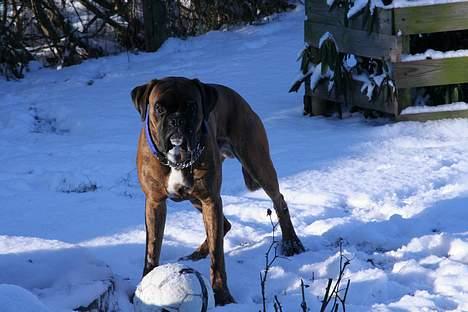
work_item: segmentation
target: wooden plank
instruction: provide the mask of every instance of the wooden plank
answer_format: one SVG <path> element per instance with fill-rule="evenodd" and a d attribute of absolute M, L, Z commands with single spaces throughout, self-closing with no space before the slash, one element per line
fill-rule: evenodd
<path fill-rule="evenodd" d="M 393 65 L 394 78 L 398 88 L 405 88 L 429 86 L 455 84 L 468 82 L 468 57 L 453 57 L 455 58 L 434 59 L 406 62 L 400 62 Z"/>
<path fill-rule="evenodd" d="M 455 111 L 449 111 L 431 112 L 411 114 L 406 114 L 397 116 L 396 119 L 398 121 L 421 121 L 436 120 L 450 118 L 468 118 L 468 110 L 457 110 Z"/>
<path fill-rule="evenodd" d="M 349 98 L 347 103 L 342 95 L 337 95 L 333 89 L 329 95 L 327 87 L 328 83 L 319 83 L 319 84 L 313 95 L 320 98 L 336 102 L 343 103 L 350 106 L 356 106 L 362 108 L 374 110 L 394 115 L 396 110 L 397 103 L 392 101 L 384 96 L 383 92 L 373 101 L 369 101 L 368 97 L 360 91 L 361 87 L 361 83 L 357 81 L 353 81 L 351 88 L 351 90 L 348 90 L 349 94 Z"/>
<path fill-rule="evenodd" d="M 318 47 L 320 38 L 327 32 L 330 32 L 333 36 L 338 46 L 339 52 L 348 53 L 369 57 L 389 59 L 393 61 L 398 61 L 401 54 L 401 45 L 397 37 L 388 35 L 371 33 L 371 34 L 365 31 L 356 30 L 329 25 L 313 23 L 309 21 L 305 21 L 304 28 L 305 41 L 314 47 Z"/>
<path fill-rule="evenodd" d="M 325 0 L 308 0 L 305 2 L 306 6 L 306 15 L 309 21 L 316 23 L 337 26 L 346 27 L 357 30 L 368 31 L 367 26 L 371 21 L 371 16 L 368 17 L 369 21 L 366 23 L 364 20 L 366 15 L 362 13 L 354 16 L 350 19 L 345 18 L 346 13 L 343 7 L 335 6 L 331 11 Z M 392 35 L 393 27 L 392 11 L 376 8 L 374 11 L 376 15 L 372 30 L 373 32 Z"/>
<path fill-rule="evenodd" d="M 468 29 L 468 2 L 458 2 L 456 3 L 441 4 L 426 6 L 420 6 L 394 9 L 395 25 L 395 33 L 401 32 L 402 35 L 406 35 L 424 33 L 428 33 L 459 30 Z"/>

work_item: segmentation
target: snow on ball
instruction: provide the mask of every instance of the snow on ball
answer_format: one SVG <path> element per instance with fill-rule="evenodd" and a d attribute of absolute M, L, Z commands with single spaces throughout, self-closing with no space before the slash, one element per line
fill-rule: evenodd
<path fill-rule="evenodd" d="M 157 312 L 161 311 L 192 312 L 205 311 L 214 307 L 214 298 L 212 289 L 208 280 L 195 270 L 178 263 L 158 266 L 145 276 L 137 287 L 134 299 L 134 308 L 135 312 Z"/>
<path fill-rule="evenodd" d="M 5 312 L 49 312 L 49 310 L 34 294 L 27 290 L 21 287 L 16 285 L 6 284 L 0 284 L 0 311 Z"/>

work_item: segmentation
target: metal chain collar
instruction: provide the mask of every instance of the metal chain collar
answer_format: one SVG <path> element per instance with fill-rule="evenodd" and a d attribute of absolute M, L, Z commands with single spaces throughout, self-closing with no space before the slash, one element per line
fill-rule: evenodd
<path fill-rule="evenodd" d="M 168 166 L 177 170 L 181 170 L 190 167 L 198 160 L 205 148 L 203 145 L 202 147 L 200 143 L 199 143 L 196 148 L 192 153 L 191 151 L 191 158 L 187 160 L 182 162 L 178 162 L 176 163 L 171 161 L 166 157 L 163 159 L 160 158 L 162 157 L 158 157 L 158 158 L 162 164 Z"/>

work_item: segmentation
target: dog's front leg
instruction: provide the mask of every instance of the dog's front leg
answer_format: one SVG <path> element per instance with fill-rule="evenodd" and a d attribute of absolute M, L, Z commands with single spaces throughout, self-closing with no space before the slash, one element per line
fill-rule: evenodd
<path fill-rule="evenodd" d="M 157 201 L 147 198 L 145 206 L 146 243 L 145 262 L 143 277 L 154 268 L 159 265 L 159 261 L 164 231 L 166 216 L 166 201 L 165 199 Z"/>
<path fill-rule="evenodd" d="M 210 277 L 215 297 L 215 301 L 216 305 L 223 305 L 235 302 L 228 289 L 225 269 L 224 256 L 224 223 L 223 225 L 224 219 L 222 209 L 222 205 L 221 196 L 216 198 L 209 198 L 201 201 L 202 203 L 202 211 L 204 224 L 207 236 L 207 241 L 211 260 L 210 273 Z"/>

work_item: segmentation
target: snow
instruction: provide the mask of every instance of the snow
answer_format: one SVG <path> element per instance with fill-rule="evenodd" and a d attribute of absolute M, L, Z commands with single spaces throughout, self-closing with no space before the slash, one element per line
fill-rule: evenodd
<path fill-rule="evenodd" d="M 457 103 L 446 104 L 434 106 L 411 106 L 404 109 L 401 113 L 402 114 L 409 114 L 422 113 L 433 112 L 448 111 L 467 110 L 468 108 L 468 103 L 462 102 L 455 102 Z"/>
<path fill-rule="evenodd" d="M 140 281 L 144 260 L 144 199 L 136 179 L 135 160 L 137 137 L 142 124 L 128 96 L 132 88 L 153 78 L 174 75 L 197 77 L 202 81 L 226 84 L 241 93 L 262 119 L 268 132 L 272 157 L 280 179 L 280 186 L 291 211 L 293 222 L 308 252 L 287 259 L 277 259 L 267 284 L 269 311 L 273 311 L 272 298 L 277 294 L 285 311 L 298 311 L 301 299 L 300 277 L 310 285 L 305 294 L 311 311 L 318 311 L 328 277 L 336 277 L 339 262 L 337 242 L 342 241 L 344 252 L 351 260 L 344 277 L 351 280 L 346 311 L 468 311 L 468 234 L 466 225 L 468 193 L 468 119 L 459 119 L 425 122 L 392 123 L 387 120 L 365 120 L 359 115 L 349 114 L 343 119 L 302 116 L 302 94 L 287 94 L 290 81 L 297 71 L 296 54 L 303 45 L 303 7 L 264 25 L 243 27 L 230 31 L 220 31 L 185 40 L 171 39 L 157 53 L 124 54 L 85 62 L 81 65 L 55 70 L 35 68 L 23 80 L 16 82 L 0 81 L 0 276 L 0 283 L 17 285 L 31 292 L 51 311 L 69 311 L 97 296 L 105 289 L 105 281 L 113 278 L 120 311 L 133 311 L 127 299 Z M 239 164 L 232 159 L 224 163 L 222 196 L 225 214 L 233 225 L 225 240 L 225 253 L 229 287 L 238 304 L 218 307 L 214 311 L 257 311 L 261 309 L 259 274 L 264 264 L 264 254 L 271 241 L 271 228 L 265 211 L 273 206 L 263 191 L 246 192 Z M 194 250 L 205 238 L 201 215 L 187 203 L 168 202 L 168 212 L 161 263 L 173 263 Z M 208 259 L 197 262 L 183 262 L 209 277 L 209 263 Z"/>
<path fill-rule="evenodd" d="M 435 5 L 452 3 L 463 2 L 467 2 L 467 0 L 393 0 L 392 4 L 384 7 L 387 8 L 398 8 L 411 7 L 420 6 Z"/>
<path fill-rule="evenodd" d="M 369 0 L 355 0 L 351 7 L 349 9 L 347 16 L 348 19 L 351 18 L 363 9 L 368 5 Z"/>
<path fill-rule="evenodd" d="M 413 54 L 403 54 L 401 57 L 401 62 L 419 61 L 417 60 L 434 59 L 452 58 L 459 57 L 468 57 L 468 50 L 459 50 L 443 52 L 430 49 L 429 49 L 423 53 Z"/>
<path fill-rule="evenodd" d="M 332 40 L 335 45 L 336 49 L 338 49 L 338 47 L 335 40 L 333 36 L 330 32 L 325 32 L 321 37 L 319 40 L 319 44 L 318 47 L 321 48 L 323 44 L 326 40 Z"/>
<path fill-rule="evenodd" d="M 393 0 L 389 5 L 385 5 L 382 0 L 356 0 L 352 2 L 350 7 L 347 13 L 347 18 L 350 19 L 360 12 L 364 9 L 369 5 L 369 10 L 372 15 L 374 12 L 375 8 L 391 9 L 398 8 L 403 8 L 421 6 L 437 5 L 453 3 L 462 2 L 467 2 L 468 0 Z M 329 7 L 330 7 L 334 4 L 335 0 L 326 0 Z M 400 34 L 400 30 L 398 33 Z"/>
<path fill-rule="evenodd" d="M 4 284 L 0 284 L 0 305 L 2 308 L 2 312 L 49 312 L 49 309 L 43 304 L 39 300 L 36 296 L 27 290 L 18 286 L 14 285 Z"/>
<path fill-rule="evenodd" d="M 354 54 L 346 54 L 343 64 L 345 68 L 348 72 L 356 66 L 358 62 Z"/>
<path fill-rule="evenodd" d="M 310 86 L 312 90 L 315 90 L 320 80 L 323 78 L 321 73 L 322 71 L 322 63 L 318 63 L 314 68 L 312 74 L 310 78 Z"/>
<path fill-rule="evenodd" d="M 98 296 L 105 292 L 112 278 L 112 272 L 103 261 L 98 260 L 86 249 L 64 243 L 60 244 L 56 241 L 50 241 L 41 239 L 12 236 L 2 236 L 1 241 L 8 241 L 12 245 L 22 246 L 14 250 L 10 249 L 2 249 L 0 260 L 0 267 L 7 268 L 0 271 L 0 283 L 13 284 L 32 291 L 40 300 L 54 311 L 69 311 L 80 306 L 87 306 Z M 26 245 L 35 246 L 35 249 L 27 248 L 20 248 Z"/>
<path fill-rule="evenodd" d="M 310 89 L 315 90 L 321 80 L 327 78 L 329 81 L 328 91 L 330 92 L 333 87 L 333 81 L 334 73 L 328 66 L 326 73 L 322 75 L 322 63 L 320 63 L 315 66 L 311 65 L 310 66 L 311 68 L 309 72 L 311 72 L 310 81 Z"/>
<path fill-rule="evenodd" d="M 377 81 L 374 81 L 374 76 L 369 76 L 366 74 L 355 74 L 352 76 L 354 80 L 359 81 L 362 83 L 360 91 L 368 97 L 369 101 L 373 99 L 373 93 L 375 88 L 378 84 L 378 82 L 380 82 L 379 87 L 383 80 L 384 79 L 379 76 L 375 76 L 376 79 L 377 77 Z"/>

